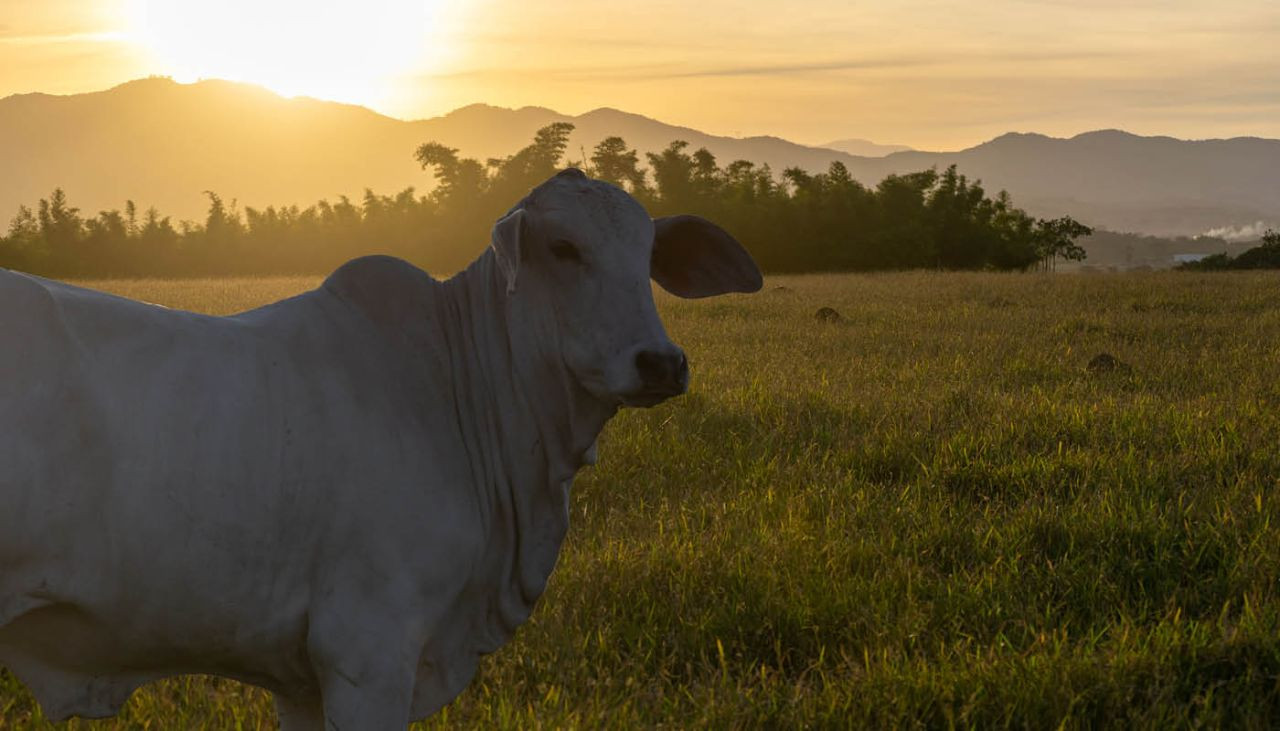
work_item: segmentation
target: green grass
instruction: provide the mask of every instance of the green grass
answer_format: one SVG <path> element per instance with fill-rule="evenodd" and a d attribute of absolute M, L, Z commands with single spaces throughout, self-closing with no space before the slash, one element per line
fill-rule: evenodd
<path fill-rule="evenodd" d="M 427 728 L 1095 727 L 1269 727 L 1280 714 L 1280 305 L 1272 274 L 1065 276 L 912 273 L 772 278 L 758 295 L 686 303 L 663 295 L 659 303 L 673 338 L 686 347 L 695 373 L 690 395 L 650 411 L 625 411 L 605 430 L 599 465 L 582 473 L 574 491 L 572 529 L 546 596 L 515 640 L 486 661 L 472 686 Z M 71 724 L 75 728 L 271 727 L 275 720 L 266 695 L 228 681 L 182 678 L 140 691 L 119 721 Z M 104 288 L 174 306 L 228 313 L 314 284 L 313 279 L 102 283 Z M 24 689 L 0 674 L 0 728 L 47 728 Z M 1086 365 L 1099 352 L 1110 352 L 1131 368 L 1092 374 Z M 836 324 L 814 321 L 819 306 L 834 306 L 845 318 Z"/>

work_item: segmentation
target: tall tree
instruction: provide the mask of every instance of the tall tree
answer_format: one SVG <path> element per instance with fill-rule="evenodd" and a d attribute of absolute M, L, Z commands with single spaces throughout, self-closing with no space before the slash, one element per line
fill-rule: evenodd
<path fill-rule="evenodd" d="M 1074 240 L 1093 234 L 1092 228 L 1079 223 L 1067 215 L 1056 219 L 1041 219 L 1036 222 L 1035 232 L 1041 258 L 1046 269 L 1052 270 L 1056 269 L 1056 262 L 1059 258 L 1072 261 L 1080 261 L 1086 259 L 1086 251 Z"/>
<path fill-rule="evenodd" d="M 639 167 L 639 158 L 636 149 L 628 149 L 622 137 L 612 136 L 606 138 L 597 144 L 590 159 L 592 164 L 592 174 L 598 178 L 622 187 L 626 187 L 634 193 L 641 191 L 645 188 L 645 173 Z"/>
<path fill-rule="evenodd" d="M 688 142 L 681 140 L 671 142 L 661 153 L 646 153 L 653 175 L 657 191 L 658 203 L 664 212 L 678 212 L 682 207 L 687 208 L 693 204 L 693 189 L 692 176 L 694 164 L 692 158 L 683 150 L 688 147 Z"/>
<path fill-rule="evenodd" d="M 437 182 L 436 197 L 443 202 L 460 205 L 468 201 L 474 201 L 482 195 L 486 189 L 487 177 L 484 167 L 475 159 L 460 159 L 457 154 L 459 150 L 434 142 L 422 144 L 415 152 L 415 159 L 419 162 L 423 169 L 434 168 L 433 175 Z"/>
<path fill-rule="evenodd" d="M 489 188 L 498 195 L 516 195 L 533 187 L 557 172 L 567 147 L 569 137 L 575 126 L 567 122 L 557 122 L 538 129 L 532 143 L 507 158 L 490 160 L 490 166 L 495 172 Z"/>
<path fill-rule="evenodd" d="M 7 234 L 0 242 L 0 267 L 24 270 L 38 270 L 44 268 L 49 252 L 41 235 L 40 223 L 31 209 L 24 205 L 20 205 L 16 215 L 10 222 Z"/>

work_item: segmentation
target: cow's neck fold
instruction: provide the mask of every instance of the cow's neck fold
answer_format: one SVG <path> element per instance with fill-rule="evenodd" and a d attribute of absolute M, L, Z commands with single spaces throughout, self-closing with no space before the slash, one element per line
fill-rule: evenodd
<path fill-rule="evenodd" d="M 527 618 L 546 585 L 568 528 L 568 490 L 583 457 L 615 410 L 586 393 L 571 376 L 560 357 L 559 335 L 548 313 L 516 311 L 492 252 L 486 252 L 462 273 L 450 280 L 444 288 L 457 330 L 451 350 L 459 416 L 478 493 L 482 521 L 489 527 L 485 561 L 477 585 L 488 592 L 497 578 L 501 587 L 490 602 L 488 648 L 496 649 Z"/>

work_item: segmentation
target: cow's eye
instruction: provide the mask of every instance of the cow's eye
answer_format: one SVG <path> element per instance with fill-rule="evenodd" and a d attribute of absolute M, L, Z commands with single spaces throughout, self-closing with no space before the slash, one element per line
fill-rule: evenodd
<path fill-rule="evenodd" d="M 568 262 L 581 263 L 582 259 L 581 255 L 577 247 L 572 243 L 566 240 L 561 239 L 553 242 L 550 248 L 553 255 L 558 260 Z"/>

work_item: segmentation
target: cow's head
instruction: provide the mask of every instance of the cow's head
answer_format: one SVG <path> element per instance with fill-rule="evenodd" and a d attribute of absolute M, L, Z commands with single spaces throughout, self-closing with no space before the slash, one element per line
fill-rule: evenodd
<path fill-rule="evenodd" d="M 751 257 L 732 236 L 707 220 L 692 215 L 652 219 L 636 200 L 616 186 L 589 178 L 576 169 L 567 169 L 536 188 L 492 228 L 492 247 L 505 279 L 513 308 L 553 313 L 561 359 L 582 388 L 601 400 L 615 405 L 650 406 L 686 391 L 689 376 L 685 353 L 668 338 L 657 313 L 649 283 L 650 277 L 669 292 L 685 298 L 698 298 L 733 292 L 754 292 L 762 287 L 762 276 Z"/>

